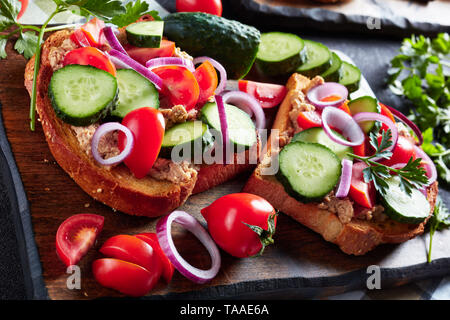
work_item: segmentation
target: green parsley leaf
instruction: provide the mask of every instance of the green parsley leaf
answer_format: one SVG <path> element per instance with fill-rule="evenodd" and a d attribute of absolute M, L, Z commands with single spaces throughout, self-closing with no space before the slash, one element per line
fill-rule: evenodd
<path fill-rule="evenodd" d="M 15 44 L 14 49 L 21 54 L 23 54 L 26 59 L 30 59 L 33 56 L 35 52 L 38 40 L 38 36 L 34 32 L 28 31 L 27 32 L 21 33 L 18 39 Z"/>
<path fill-rule="evenodd" d="M 13 24 L 16 20 L 16 18 L 21 8 L 21 3 L 17 0 L 0 0 L 0 11 L 1 15 L 0 15 L 3 19 L 4 20 L 8 20 L 12 22 Z"/>
<path fill-rule="evenodd" d="M 132 23 L 139 19 L 142 15 L 147 14 L 151 15 L 155 20 L 162 20 L 159 16 L 157 11 L 153 10 L 154 11 L 148 11 L 149 7 L 145 1 L 138 0 L 134 2 L 129 2 L 126 6 L 126 13 L 116 16 L 112 18 L 111 22 L 119 27 L 122 27 Z"/>
<path fill-rule="evenodd" d="M 125 8 L 122 3 L 122 1 L 116 0 L 88 0 L 80 3 L 79 6 L 85 13 L 96 16 L 104 20 L 109 21 L 114 17 L 118 15 L 124 14 L 126 12 Z"/>
<path fill-rule="evenodd" d="M 434 210 L 433 214 L 429 221 L 430 230 L 430 234 L 428 254 L 427 260 L 431 263 L 431 258 L 432 242 L 434 234 L 436 230 L 441 230 L 446 227 L 450 226 L 450 213 L 448 209 L 445 205 L 440 197 L 438 196 Z"/>
<path fill-rule="evenodd" d="M 8 39 L 4 37 L 0 37 L 0 59 L 5 59 L 7 56 L 6 50 L 5 50 Z"/>

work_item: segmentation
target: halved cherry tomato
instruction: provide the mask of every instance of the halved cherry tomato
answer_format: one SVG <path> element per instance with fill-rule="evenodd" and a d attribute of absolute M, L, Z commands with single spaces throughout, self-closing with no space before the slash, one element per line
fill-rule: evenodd
<path fill-rule="evenodd" d="M 199 86 L 200 90 L 197 106 L 201 108 L 207 101 L 209 97 L 213 96 L 218 84 L 218 80 L 217 73 L 213 65 L 208 61 L 204 61 L 200 66 L 195 69 L 194 75 L 196 79 Z"/>
<path fill-rule="evenodd" d="M 151 245 L 155 252 L 158 256 L 159 257 L 162 264 L 162 276 L 166 282 L 166 284 L 170 282 L 173 276 L 174 271 L 174 267 L 161 248 L 156 234 L 154 233 L 141 233 L 134 236 L 146 242 L 150 245 Z"/>
<path fill-rule="evenodd" d="M 103 34 L 103 30 L 102 30 L 105 26 L 105 22 L 95 17 L 80 27 L 80 28 L 83 32 L 91 45 L 91 46 L 95 47 L 99 47 L 107 42 Z"/>
<path fill-rule="evenodd" d="M 320 114 L 316 111 L 306 111 L 304 112 L 300 112 L 297 119 L 297 124 L 304 130 L 314 127 L 320 127 L 322 126 L 322 122 Z"/>
<path fill-rule="evenodd" d="M 241 258 L 253 256 L 259 253 L 263 247 L 262 241 L 268 244 L 273 242 L 272 235 L 275 231 L 276 225 L 276 214 L 274 209 L 268 201 L 261 197 L 253 194 L 245 193 L 234 193 L 222 197 L 216 200 L 210 205 L 202 209 L 201 213 L 207 222 L 209 232 L 216 243 L 225 251 L 233 256 Z M 264 231 L 260 237 L 250 226 L 251 226 Z"/>
<path fill-rule="evenodd" d="M 108 57 L 108 56 L 98 49 L 93 47 L 82 47 L 70 51 L 65 55 L 63 64 L 64 66 L 72 64 L 86 65 L 90 65 L 99 69 L 105 70 L 115 76 L 116 76 L 116 69 L 114 65 Z"/>
<path fill-rule="evenodd" d="M 379 103 L 380 109 L 380 113 L 385 116 L 386 116 L 394 123 L 396 122 L 394 117 L 390 110 L 387 107 L 387 106 L 381 103 Z M 390 128 L 385 124 L 383 122 L 381 129 L 382 130 L 386 131 Z"/>
<path fill-rule="evenodd" d="M 246 80 L 238 80 L 238 86 L 240 91 L 245 92 L 252 96 L 261 103 L 262 108 L 271 108 L 276 106 L 280 104 L 286 95 L 287 90 L 285 86 L 274 84 L 264 83 Z"/>
<path fill-rule="evenodd" d="M 63 222 L 58 228 L 56 236 L 56 250 L 59 257 L 66 266 L 76 265 L 93 245 L 98 235 L 102 230 L 104 222 L 104 217 L 99 215 L 91 214 L 78 214 L 70 217 Z"/>
<path fill-rule="evenodd" d="M 184 105 L 187 111 L 194 108 L 199 98 L 200 89 L 196 79 L 192 72 L 181 66 L 166 66 L 153 69 L 153 72 L 163 79 L 163 84 L 162 93 L 169 98 L 170 102 L 174 105 Z"/>
<path fill-rule="evenodd" d="M 28 6 L 28 2 L 30 1 L 26 0 L 19 0 L 21 3 L 21 8 L 17 16 L 17 20 L 18 20 L 22 17 L 26 10 Z"/>
<path fill-rule="evenodd" d="M 357 162 L 353 164 L 352 173 L 351 184 L 349 192 L 349 196 L 357 203 L 362 206 L 366 208 L 372 208 L 375 203 L 376 192 L 372 182 L 368 183 L 364 182 L 363 171 L 367 166 L 364 162 Z"/>
<path fill-rule="evenodd" d="M 391 166 L 398 163 L 408 163 L 409 160 L 415 156 L 414 146 L 409 139 L 403 136 L 399 135 L 397 142 L 392 152 L 393 152 L 391 158 L 381 161 L 380 162 L 388 166 Z M 380 135 L 378 138 L 378 144 L 382 140 Z"/>
<path fill-rule="evenodd" d="M 176 8 L 177 12 L 202 12 L 216 15 L 221 17 L 223 8 L 222 9 L 222 4 L 221 0 L 176 0 Z"/>
<path fill-rule="evenodd" d="M 144 268 L 151 273 L 153 277 L 160 278 L 162 271 L 161 259 L 151 245 L 139 238 L 128 235 L 118 235 L 110 238 L 103 244 L 99 251 L 106 256 L 136 264 Z"/>
<path fill-rule="evenodd" d="M 80 29 L 76 29 L 71 35 L 70 38 L 72 41 L 80 47 L 87 47 L 91 46 L 84 32 Z"/>
<path fill-rule="evenodd" d="M 165 121 L 161 112 L 155 109 L 148 107 L 144 107 L 132 111 L 127 114 L 122 121 L 122 124 L 128 128 L 134 134 L 134 146 L 129 156 L 124 161 L 127 166 L 138 179 L 145 177 L 152 167 L 157 158 L 161 147 L 165 129 Z M 123 133 L 119 133 L 118 144 L 120 151 L 123 151 L 126 145 L 126 137 Z"/>
<path fill-rule="evenodd" d="M 160 48 L 146 48 L 136 47 L 129 44 L 124 45 L 124 48 L 127 52 L 129 56 L 143 65 L 145 65 L 148 60 L 159 57 L 173 57 L 175 50 L 175 42 L 163 39 L 160 44 Z"/>
<path fill-rule="evenodd" d="M 147 294 L 155 285 L 158 279 L 150 272 L 144 268 L 136 264 L 118 259 L 108 258 L 94 260 L 92 267 L 92 271 L 95 278 L 102 286 L 114 289 L 126 295 L 137 297 Z"/>

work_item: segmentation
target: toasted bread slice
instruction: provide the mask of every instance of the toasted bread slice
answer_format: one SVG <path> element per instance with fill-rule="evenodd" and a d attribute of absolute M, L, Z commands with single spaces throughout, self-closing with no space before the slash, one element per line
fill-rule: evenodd
<path fill-rule="evenodd" d="M 136 179 L 128 168 L 124 164 L 111 168 L 101 167 L 82 149 L 70 126 L 57 118 L 48 95 L 48 86 L 53 73 L 49 58 L 49 54 L 52 47 L 60 47 L 63 42 L 70 37 L 71 30 L 62 30 L 51 35 L 43 44 L 39 71 L 37 79 L 37 110 L 48 145 L 56 161 L 74 180 L 83 190 L 97 200 L 115 209 L 131 215 L 154 217 L 163 215 L 182 205 L 192 193 L 204 191 L 228 180 L 242 172 L 255 167 L 247 164 L 214 165 L 210 167 L 202 165 L 199 171 L 193 170 L 189 180 L 181 183 L 175 183 L 165 180 L 158 180 L 148 176 L 142 179 Z M 34 56 L 28 63 L 25 70 L 25 86 L 31 95 L 34 67 Z"/>
<path fill-rule="evenodd" d="M 261 169 L 264 162 L 264 158 L 255 170 L 242 191 L 259 195 L 265 198 L 277 209 L 291 217 L 307 227 L 322 235 L 325 240 L 337 244 L 344 253 L 358 255 L 362 255 L 383 243 L 401 243 L 423 233 L 426 221 L 420 224 L 410 224 L 400 223 L 388 218 L 383 221 L 362 220 L 354 217 L 347 223 L 343 223 L 334 212 L 324 209 L 317 203 L 302 203 L 287 194 L 282 184 L 273 176 L 261 175 Z M 288 132 L 293 132 L 289 113 L 292 109 L 293 100 L 298 96 L 298 92 L 310 86 L 310 80 L 298 74 L 293 74 L 287 83 L 288 93 L 281 105 L 274 122 L 273 129 L 279 129 L 278 133 L 272 132 L 270 139 L 280 139 L 282 134 Z M 428 190 L 427 197 L 431 206 L 430 216 L 433 212 L 438 191 L 437 181 Z M 270 158 L 272 151 L 269 146 L 265 157 Z"/>

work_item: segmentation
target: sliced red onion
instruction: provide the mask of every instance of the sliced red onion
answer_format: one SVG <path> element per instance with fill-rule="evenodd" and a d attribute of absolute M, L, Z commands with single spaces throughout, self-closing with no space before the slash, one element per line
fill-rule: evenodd
<path fill-rule="evenodd" d="M 361 145 L 364 141 L 365 137 L 363 131 L 355 120 L 348 114 L 344 111 L 340 109 L 332 107 L 328 107 L 323 109 L 322 116 L 322 126 L 325 132 L 329 137 L 333 141 L 342 145 L 349 146 L 357 146 Z M 341 131 L 342 135 L 351 141 L 343 139 L 334 133 L 330 126 L 337 129 Z"/>
<path fill-rule="evenodd" d="M 225 106 L 223 99 L 223 97 L 218 95 L 214 96 L 218 111 L 221 128 L 222 139 L 223 149 L 223 156 L 224 162 L 225 164 L 229 163 L 228 158 L 229 141 L 229 136 L 227 119 L 226 115 Z"/>
<path fill-rule="evenodd" d="M 251 116 L 254 115 L 255 117 L 255 125 L 257 129 L 264 129 L 266 126 L 266 121 L 265 114 L 259 102 L 255 98 L 248 94 L 244 92 L 238 91 L 231 91 L 223 94 L 223 99 L 224 103 L 232 104 L 240 108 Z"/>
<path fill-rule="evenodd" d="M 387 107 L 390 110 L 392 114 L 400 120 L 406 125 L 414 132 L 417 137 L 419 141 L 419 145 L 422 145 L 423 141 L 422 131 L 418 128 L 416 124 L 409 119 L 402 113 L 396 109 L 386 105 L 383 106 Z"/>
<path fill-rule="evenodd" d="M 420 158 L 422 159 L 421 164 L 422 162 L 425 166 L 428 179 L 428 184 L 427 182 L 426 186 L 429 186 L 437 180 L 437 170 L 434 163 L 431 159 L 420 147 L 416 146 L 414 146 L 416 157 L 416 158 Z"/>
<path fill-rule="evenodd" d="M 161 246 L 161 248 L 175 268 L 183 275 L 187 278 L 197 283 L 204 283 L 213 279 L 217 274 L 220 268 L 221 262 L 221 258 L 220 253 L 216 245 L 208 233 L 196 219 L 184 211 L 175 211 L 160 219 L 157 223 L 156 230 L 158 241 Z M 207 270 L 202 270 L 195 267 L 190 264 L 180 255 L 175 246 L 171 233 L 171 227 L 173 222 L 176 222 L 195 235 L 206 248 L 211 256 L 212 264 L 211 268 Z"/>
<path fill-rule="evenodd" d="M 352 171 L 353 163 L 351 160 L 347 159 L 343 159 L 342 162 L 342 171 L 339 184 L 336 193 L 336 197 L 341 198 L 345 197 L 348 195 L 350 188 L 352 175 Z"/>
<path fill-rule="evenodd" d="M 192 72 L 195 72 L 195 68 L 193 63 L 191 60 L 182 58 L 180 57 L 161 57 L 159 58 L 155 58 L 151 59 L 146 62 L 146 67 L 151 70 L 158 67 L 166 66 L 170 65 L 186 67 L 185 68 Z"/>
<path fill-rule="evenodd" d="M 322 84 L 314 87 L 309 90 L 306 95 L 308 100 L 312 104 L 320 110 L 326 107 L 331 106 L 333 107 L 341 105 L 348 97 L 348 91 L 346 87 L 338 83 L 332 82 L 326 82 Z M 330 96 L 338 96 L 341 98 L 338 100 L 325 102 L 320 100 Z"/>
<path fill-rule="evenodd" d="M 157 75 L 127 55 L 124 54 L 114 49 L 109 50 L 109 55 L 118 59 L 123 63 L 132 69 L 136 71 L 145 77 L 155 85 L 158 90 L 161 90 L 163 84 L 163 80 Z"/>
<path fill-rule="evenodd" d="M 107 26 L 102 29 L 104 35 L 109 44 L 110 44 L 111 48 L 116 50 L 128 56 L 128 54 L 116 36 L 114 31 L 112 27 L 111 26 Z"/>
<path fill-rule="evenodd" d="M 133 148 L 134 144 L 134 137 L 132 133 L 128 128 L 121 124 L 117 122 L 109 122 L 105 123 L 98 127 L 94 134 L 91 142 L 91 146 L 92 154 L 94 158 L 99 164 L 104 165 L 112 165 L 117 164 L 121 162 L 127 158 Z M 101 138 L 106 134 L 115 131 L 122 131 L 126 136 L 126 145 L 122 152 L 118 155 L 107 159 L 103 159 L 99 153 L 98 150 L 99 143 Z"/>
<path fill-rule="evenodd" d="M 219 71 L 220 79 L 220 81 L 216 89 L 215 94 L 217 95 L 221 93 L 225 89 L 227 81 L 227 74 L 225 68 L 217 61 L 209 57 L 203 56 L 201 57 L 195 57 L 193 61 L 194 65 L 200 63 L 202 63 L 207 60 Z"/>
<path fill-rule="evenodd" d="M 115 65 L 116 69 L 131 69 L 131 67 L 123 62 L 119 59 L 115 57 L 108 54 L 109 53 L 105 51 L 104 53 L 108 56 L 112 63 Z"/>

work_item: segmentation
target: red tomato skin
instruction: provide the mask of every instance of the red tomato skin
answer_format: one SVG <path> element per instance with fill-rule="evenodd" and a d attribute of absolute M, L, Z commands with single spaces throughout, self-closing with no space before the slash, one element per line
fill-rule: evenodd
<path fill-rule="evenodd" d="M 165 125 L 165 121 L 161 112 L 155 109 L 148 107 L 144 107 L 132 111 L 127 114 L 122 121 L 122 124 L 128 128 L 133 133 L 134 139 L 134 146 L 129 156 L 124 161 L 125 163 L 135 176 L 136 178 L 141 179 L 147 175 L 156 160 L 159 153 L 164 135 Z M 120 151 L 123 151 L 126 145 L 126 137 L 123 133 L 119 133 L 118 144 Z"/>
<path fill-rule="evenodd" d="M 234 193 L 222 197 L 216 200 L 209 206 L 202 209 L 201 213 L 207 222 L 209 232 L 216 243 L 226 252 L 235 257 L 241 258 L 254 256 L 261 250 L 262 246 L 259 236 L 246 225 L 244 223 L 261 227 L 266 230 L 268 229 L 268 220 L 270 216 L 275 215 L 275 211 L 271 204 L 263 198 L 249 193 Z M 273 221 L 276 227 L 276 215 Z"/>
<path fill-rule="evenodd" d="M 160 260 L 162 264 L 162 276 L 166 283 L 170 283 L 171 280 L 173 276 L 174 271 L 174 267 L 161 248 L 158 241 L 157 236 L 155 233 L 141 233 L 134 236 L 146 242 L 150 245 L 151 245 L 160 259 Z"/>
<path fill-rule="evenodd" d="M 161 41 L 160 48 L 142 48 L 133 46 L 129 44 L 124 45 L 124 49 L 126 50 L 130 57 L 137 61 L 143 65 L 145 65 L 148 60 L 159 57 L 173 57 L 175 50 L 175 42 L 163 39 Z"/>
<path fill-rule="evenodd" d="M 84 32 L 80 29 L 77 29 L 71 34 L 70 38 L 72 41 L 80 47 L 87 47 L 91 46 Z"/>
<path fill-rule="evenodd" d="M 94 277 L 98 283 L 105 287 L 116 290 L 126 295 L 134 297 L 138 297 L 146 295 L 154 287 L 157 282 L 150 272 L 144 268 L 138 265 L 118 259 L 108 258 L 102 258 L 94 261 L 92 265 L 92 270 Z"/>
<path fill-rule="evenodd" d="M 298 126 L 304 130 L 315 127 L 320 127 L 322 126 L 322 122 L 321 117 L 317 111 L 308 111 L 304 112 L 300 112 L 298 116 L 297 121 Z"/>
<path fill-rule="evenodd" d="M 211 14 L 221 16 L 223 9 L 221 0 L 176 0 L 176 8 L 177 12 L 202 12 Z"/>
<path fill-rule="evenodd" d="M 99 215 L 89 214 L 78 214 L 70 217 L 63 222 L 59 227 L 56 234 L 56 252 L 61 261 L 67 266 L 76 265 L 87 252 L 94 244 L 98 234 L 102 231 L 104 223 L 104 217 Z M 75 241 L 74 244 L 69 243 L 70 240 Z"/>
<path fill-rule="evenodd" d="M 368 166 L 364 163 L 360 162 L 353 163 L 351 184 L 349 192 L 349 196 L 358 204 L 366 208 L 371 208 L 375 205 L 376 195 L 375 188 L 372 182 L 368 183 L 365 182 L 363 176 L 363 170 Z"/>
<path fill-rule="evenodd" d="M 379 103 L 380 109 L 380 114 L 385 116 L 387 117 L 394 123 L 396 122 L 394 117 L 390 110 L 389 110 L 387 106 L 381 103 Z M 387 131 L 390 128 L 385 124 L 383 123 L 381 127 L 381 130 Z"/>
<path fill-rule="evenodd" d="M 217 74 L 213 65 L 208 61 L 204 61 L 200 66 L 195 69 L 194 75 L 196 79 L 200 89 L 198 101 L 197 103 L 197 107 L 201 108 L 207 101 L 209 97 L 213 96 L 218 84 L 218 79 Z"/>
<path fill-rule="evenodd" d="M 18 20 L 22 17 L 26 10 L 28 6 L 29 1 L 27 0 L 19 0 L 21 3 L 21 8 L 17 16 L 17 20 Z"/>
<path fill-rule="evenodd" d="M 399 135 L 396 146 L 394 147 L 392 155 L 390 159 L 387 159 L 379 162 L 388 166 L 391 166 L 398 163 L 408 163 L 409 159 L 414 157 L 415 153 L 413 145 L 409 139 L 403 136 Z M 381 137 L 378 137 L 378 144 L 381 140 Z"/>
<path fill-rule="evenodd" d="M 160 259 L 151 245 L 141 239 L 128 235 L 118 235 L 110 238 L 103 244 L 99 251 L 104 255 L 111 258 L 114 258 L 136 264 L 144 268 L 152 274 L 157 280 L 161 277 L 162 269 Z"/>
<path fill-rule="evenodd" d="M 245 92 L 252 96 L 260 102 L 262 108 L 272 108 L 280 104 L 286 95 L 287 91 L 285 86 L 273 84 L 257 82 L 253 81 L 245 80 L 238 80 L 238 87 L 240 91 Z"/>
<path fill-rule="evenodd" d="M 105 38 L 103 34 L 103 29 L 105 26 L 105 22 L 95 17 L 80 27 L 80 28 L 85 35 L 91 46 L 96 47 L 100 47 L 104 44 L 107 43 Z"/>
<path fill-rule="evenodd" d="M 116 76 L 116 69 L 114 65 L 110 60 L 103 52 L 96 48 L 92 47 L 82 47 L 70 51 L 65 55 L 63 63 L 64 66 L 74 64 L 85 65 L 89 65 L 101 69 L 110 73 L 114 76 Z"/>
<path fill-rule="evenodd" d="M 337 108 L 342 110 L 351 116 L 352 116 L 351 112 L 348 106 L 347 102 L 345 102 L 339 106 L 339 107 Z"/>

